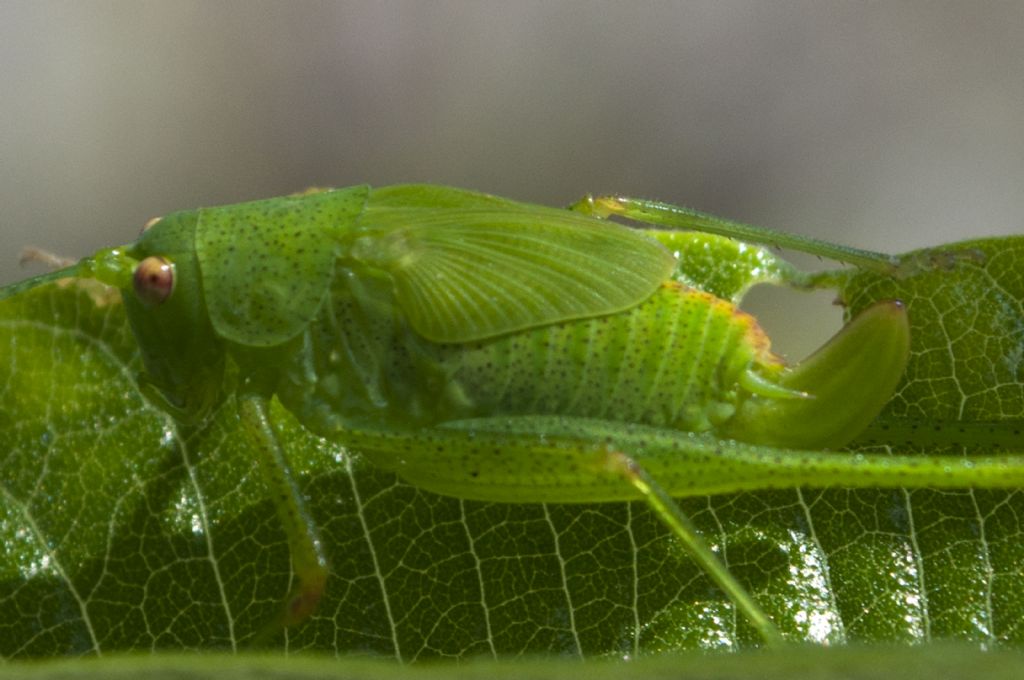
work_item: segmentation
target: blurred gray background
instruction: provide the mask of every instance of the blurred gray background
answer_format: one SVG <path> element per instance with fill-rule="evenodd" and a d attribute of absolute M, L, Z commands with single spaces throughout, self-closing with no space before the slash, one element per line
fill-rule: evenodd
<path fill-rule="evenodd" d="M 879 250 L 898 251 L 972 236 L 1020 233 L 1024 214 L 1024 2 L 615 2 L 380 0 L 361 2 L 92 2 L 0 1 L 0 284 L 39 270 L 18 268 L 18 251 L 29 244 L 74 256 L 133 239 L 147 218 L 178 209 L 271 196 L 311 186 L 422 181 L 451 184 L 559 206 L 586 192 L 616 192 L 669 200 L 745 221 Z M 839 313 L 829 308 L 830 294 L 758 293 L 751 301 L 784 353 L 801 355 L 835 329 Z"/>

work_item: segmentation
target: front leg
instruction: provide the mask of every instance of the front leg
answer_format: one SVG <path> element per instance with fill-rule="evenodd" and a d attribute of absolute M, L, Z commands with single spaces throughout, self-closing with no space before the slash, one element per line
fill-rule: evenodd
<path fill-rule="evenodd" d="M 299 490 L 293 479 L 281 446 L 271 427 L 268 416 L 268 403 L 266 398 L 257 394 L 246 394 L 239 397 L 239 413 L 243 426 L 259 456 L 259 465 L 262 470 L 280 521 L 287 537 L 294 576 L 296 583 L 287 600 L 281 623 L 286 626 L 298 624 L 308 618 L 315 610 L 324 592 L 329 571 L 322 545 Z"/>

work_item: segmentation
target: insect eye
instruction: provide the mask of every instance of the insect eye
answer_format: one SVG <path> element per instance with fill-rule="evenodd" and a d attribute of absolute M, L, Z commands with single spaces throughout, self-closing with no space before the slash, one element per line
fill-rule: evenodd
<path fill-rule="evenodd" d="M 151 256 L 142 260 L 135 269 L 133 277 L 133 284 L 136 295 L 144 303 L 150 306 L 156 306 L 165 301 L 172 293 L 174 285 L 174 268 L 172 263 L 163 257 Z"/>

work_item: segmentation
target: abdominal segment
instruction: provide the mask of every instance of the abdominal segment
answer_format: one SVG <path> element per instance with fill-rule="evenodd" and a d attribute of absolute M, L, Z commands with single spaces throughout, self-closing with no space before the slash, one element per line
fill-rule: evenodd
<path fill-rule="evenodd" d="M 769 341 L 754 319 L 728 302 L 704 292 L 669 282 L 640 304 L 624 312 L 548 325 L 464 344 L 437 344 L 416 335 L 393 306 L 366 303 L 368 297 L 337 294 L 304 336 L 277 391 L 282 401 L 309 428 L 326 436 L 350 426 L 378 423 L 390 426 L 425 427 L 468 418 L 531 415 L 562 415 L 638 423 L 689 431 L 712 431 L 728 421 L 750 393 L 739 384 L 752 371 L 769 382 L 784 369 L 781 363 L 769 350 Z"/>
<path fill-rule="evenodd" d="M 731 417 L 745 395 L 738 385 L 741 374 L 754 364 L 768 376 L 783 368 L 768 348 L 768 340 L 753 318 L 730 303 L 707 293 L 668 282 L 643 303 L 626 312 L 534 329 L 466 347 L 447 356 L 454 397 L 489 415 L 564 415 L 625 421 L 692 431 L 711 431 Z"/>

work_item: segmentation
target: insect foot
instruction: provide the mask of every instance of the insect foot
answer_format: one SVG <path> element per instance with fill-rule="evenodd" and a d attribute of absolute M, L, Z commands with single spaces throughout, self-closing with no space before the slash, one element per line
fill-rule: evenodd
<path fill-rule="evenodd" d="M 783 399 L 754 395 L 743 403 L 722 434 L 743 441 L 786 448 L 837 448 L 846 444 L 870 423 L 889 399 L 903 374 L 909 354 L 910 329 L 905 307 L 899 300 L 878 303 L 862 312 L 820 349 L 786 373 L 778 381 L 779 386 L 807 394 L 807 398 Z"/>

